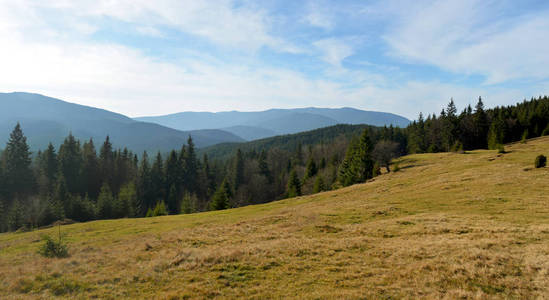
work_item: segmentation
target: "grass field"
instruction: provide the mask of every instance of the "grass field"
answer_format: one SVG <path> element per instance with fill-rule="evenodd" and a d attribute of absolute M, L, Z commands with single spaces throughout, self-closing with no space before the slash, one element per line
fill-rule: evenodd
<path fill-rule="evenodd" d="M 474 151 L 463 154 L 448 153 L 412 155 L 399 159 L 401 171 L 380 176 L 367 183 L 316 195 L 223 211 L 187 215 L 91 222 L 62 226 L 61 231 L 66 233 L 71 257 L 62 259 L 47 259 L 37 254 L 41 234 L 57 232 L 55 228 L 23 233 L 0 234 L 0 298 L 50 298 L 55 296 L 75 298 L 141 298 L 176 299 L 199 298 L 290 298 L 313 299 L 350 298 L 549 298 L 549 168 L 533 169 L 534 159 L 539 154 L 549 155 L 549 138 L 538 138 L 523 144 L 506 145 L 507 154 L 498 154 L 494 151 Z"/>

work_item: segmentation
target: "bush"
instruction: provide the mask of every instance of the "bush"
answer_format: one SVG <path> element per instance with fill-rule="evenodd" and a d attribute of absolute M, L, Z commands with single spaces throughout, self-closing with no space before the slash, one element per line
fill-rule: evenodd
<path fill-rule="evenodd" d="M 497 145 L 498 153 L 502 154 L 506 153 L 505 149 L 503 144 L 499 144 Z"/>
<path fill-rule="evenodd" d="M 68 249 L 67 245 L 63 242 L 61 233 L 59 232 L 58 240 L 54 240 L 53 238 L 48 235 L 43 235 L 44 244 L 40 247 L 39 252 L 42 256 L 47 257 L 51 257 L 64 258 L 69 256 Z"/>
<path fill-rule="evenodd" d="M 393 168 L 393 172 L 396 172 L 400 171 L 401 167 L 400 169 L 399 163 L 395 163 Z"/>
<path fill-rule="evenodd" d="M 547 158 L 543 155 L 538 155 L 535 160 L 535 168 L 541 168 L 546 166 Z"/>

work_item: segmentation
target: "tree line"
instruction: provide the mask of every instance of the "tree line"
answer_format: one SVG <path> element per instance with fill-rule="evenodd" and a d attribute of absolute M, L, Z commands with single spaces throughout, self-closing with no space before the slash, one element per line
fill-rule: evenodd
<path fill-rule="evenodd" d="M 549 134 L 549 100 L 546 96 L 510 106 L 485 109 L 480 97 L 474 109 L 470 105 L 458 114 L 453 99 L 439 115 L 430 115 L 425 119 L 422 114 L 406 128 L 366 126 L 360 135 L 340 135 L 326 143 L 321 133 L 316 136 L 308 134 L 304 140 L 298 140 L 296 135 L 291 138 L 292 146 L 261 143 L 266 147 L 237 149 L 230 157 L 212 161 L 205 155 L 198 157 L 192 138 L 180 149 L 150 156 L 147 152 L 138 155 L 127 149 L 114 149 L 108 135 L 97 151 L 93 139 L 81 143 L 70 134 L 57 149 L 51 144 L 43 151 L 31 153 L 20 124 L 16 125 L 5 148 L 0 155 L 0 231 L 39 227 L 61 220 L 83 221 L 129 217 L 143 217 L 170 214 L 188 213 L 236 207 L 320 192 L 366 181 L 380 174 L 382 169 L 389 171 L 392 158 L 409 153 L 456 151 L 487 148 L 495 149 L 506 143 L 537 136 Z M 341 127 L 335 127 L 328 132 L 337 132 Z"/>

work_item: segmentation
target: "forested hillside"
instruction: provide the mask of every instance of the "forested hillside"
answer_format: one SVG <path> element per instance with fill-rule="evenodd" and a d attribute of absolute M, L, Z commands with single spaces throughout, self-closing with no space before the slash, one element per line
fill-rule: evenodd
<path fill-rule="evenodd" d="M 127 217 L 139 217 L 222 209 L 272 201 L 277 199 L 315 193 L 363 182 L 380 174 L 382 170 L 390 171 L 391 159 L 409 153 L 452 151 L 459 152 L 480 148 L 500 149 L 504 153 L 503 143 L 549 134 L 549 98 L 542 97 L 510 106 L 485 110 L 481 98 L 474 109 L 468 107 L 458 114 L 453 101 L 437 116 L 421 117 L 406 128 L 337 125 L 333 127 L 292 135 L 277 137 L 239 145 L 223 145 L 198 154 L 191 138 L 179 149 L 165 153 L 143 153 L 139 156 L 126 149 L 115 149 L 109 137 L 98 147 L 92 139 L 81 142 L 70 134 L 59 148 L 50 145 L 45 151 L 36 153 L 33 160 L 23 129 L 24 125 L 17 125 L 10 135 L 10 139 L 1 155 L 0 174 L 0 229 L 7 230 L 38 227 L 64 218 L 81 221 Z"/>

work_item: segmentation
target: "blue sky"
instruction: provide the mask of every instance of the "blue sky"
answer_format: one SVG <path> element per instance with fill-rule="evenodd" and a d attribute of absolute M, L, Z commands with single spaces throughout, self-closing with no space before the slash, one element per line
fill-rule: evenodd
<path fill-rule="evenodd" d="M 104 108 L 132 116 L 155 115 L 186 111 L 255 110 L 311 106 L 324 107 L 352 107 L 398 113 L 412 119 L 421 111 L 425 113 L 439 112 L 452 96 L 461 108 L 482 96 L 488 106 L 508 104 L 549 92 L 549 1 L 487 1 L 473 0 L 451 1 L 234 1 L 106 0 L 82 1 L 60 0 L 56 1 L 0 0 L 0 92 L 23 91 L 36 92 L 73 102 Z"/>

